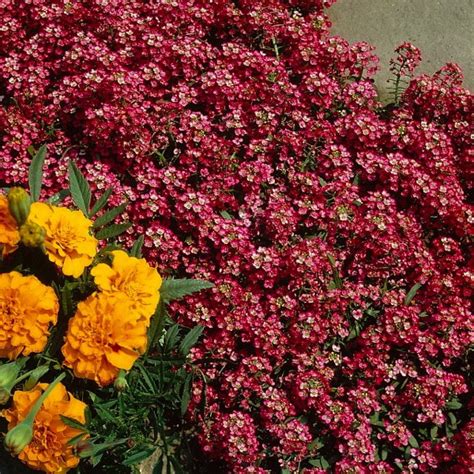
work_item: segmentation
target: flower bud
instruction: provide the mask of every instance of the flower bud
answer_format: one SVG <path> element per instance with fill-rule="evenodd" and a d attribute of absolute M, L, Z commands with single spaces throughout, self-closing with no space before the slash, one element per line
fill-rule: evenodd
<path fill-rule="evenodd" d="M 20 366 L 15 362 L 11 362 L 0 365 L 0 388 L 4 388 L 11 387 L 14 383 L 17 377 L 20 370 Z"/>
<path fill-rule="evenodd" d="M 0 387 L 0 405 L 3 405 L 7 404 L 11 396 L 11 391 L 6 388 Z"/>
<path fill-rule="evenodd" d="M 116 391 L 121 392 L 122 392 L 128 389 L 128 383 L 126 379 L 126 373 L 124 370 L 120 370 L 120 371 L 117 377 L 114 382 L 114 387 Z"/>
<path fill-rule="evenodd" d="M 6 435 L 4 439 L 4 446 L 6 450 L 15 456 L 19 454 L 33 439 L 33 430 L 32 423 L 23 421 L 10 430 Z"/>
<path fill-rule="evenodd" d="M 74 450 L 77 456 L 83 458 L 91 456 L 94 454 L 94 447 L 92 443 L 91 443 L 86 439 L 82 439 L 75 445 Z"/>
<path fill-rule="evenodd" d="M 45 240 L 46 232 L 44 228 L 37 224 L 30 221 L 28 221 L 21 225 L 19 232 L 21 241 L 25 246 L 30 247 L 41 247 Z"/>
<path fill-rule="evenodd" d="M 8 199 L 9 210 L 11 214 L 15 219 L 18 225 L 19 226 L 23 225 L 26 221 L 30 211 L 31 203 L 30 197 L 24 189 L 20 187 L 14 187 L 10 189 L 7 197 Z"/>

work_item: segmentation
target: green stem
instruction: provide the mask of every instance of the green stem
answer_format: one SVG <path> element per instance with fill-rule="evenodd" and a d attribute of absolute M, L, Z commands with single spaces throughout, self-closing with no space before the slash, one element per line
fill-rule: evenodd
<path fill-rule="evenodd" d="M 32 408 L 28 414 L 23 421 L 23 423 L 33 423 L 36 416 L 45 400 L 56 386 L 65 378 L 66 374 L 62 373 L 53 381 L 36 401 Z"/>

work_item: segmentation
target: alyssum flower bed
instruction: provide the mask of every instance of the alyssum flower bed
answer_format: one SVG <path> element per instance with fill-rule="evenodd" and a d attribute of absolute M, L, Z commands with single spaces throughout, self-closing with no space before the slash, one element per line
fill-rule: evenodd
<path fill-rule="evenodd" d="M 0 55 L 0 180 L 4 186 L 25 184 L 32 156 L 42 143 L 49 144 L 44 183 L 46 196 L 60 190 L 70 159 L 75 161 L 97 193 L 113 187 L 112 204 L 118 205 L 121 194 L 129 201 L 123 216 L 135 225 L 118 239 L 129 249 L 139 232 L 145 234 L 143 253 L 163 276 L 191 277 L 215 282 L 215 288 L 172 303 L 169 311 L 182 326 L 204 325 L 203 339 L 189 354 L 203 375 L 195 377 L 186 421 L 196 428 L 198 444 L 190 449 L 196 458 L 186 471 L 223 472 L 468 472 L 472 462 L 472 340 L 472 215 L 471 94 L 462 87 L 462 75 L 456 65 L 448 65 L 432 76 L 413 76 L 420 52 L 409 44 L 401 45 L 392 64 L 395 88 L 391 105 L 379 103 L 371 78 L 377 63 L 371 46 L 331 36 L 324 8 L 334 2 L 302 0 L 234 1 L 155 1 L 95 0 L 69 3 L 40 0 L 29 2 L 1 2 Z"/>

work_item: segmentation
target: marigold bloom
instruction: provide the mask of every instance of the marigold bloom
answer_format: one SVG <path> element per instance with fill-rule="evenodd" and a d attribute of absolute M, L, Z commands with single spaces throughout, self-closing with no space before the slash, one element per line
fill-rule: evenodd
<path fill-rule="evenodd" d="M 34 276 L 24 276 L 18 272 L 14 271 L 9 273 L 0 274 L 0 357 L 16 358 L 21 354 L 26 355 L 36 352 L 41 352 L 45 347 L 49 333 L 49 326 L 56 323 L 59 307 L 57 296 L 52 288 L 43 284 Z"/>
<path fill-rule="evenodd" d="M 97 241 L 89 232 L 93 222 L 86 218 L 81 211 L 54 206 L 39 202 L 32 203 L 29 220 L 43 227 L 46 231 L 46 235 L 44 245 L 49 260 L 61 268 L 64 274 L 75 278 L 79 277 L 87 266 L 91 264 L 94 257 L 97 251 Z"/>
<path fill-rule="evenodd" d="M 96 284 L 103 293 L 119 292 L 125 294 L 131 301 L 134 308 L 148 321 L 154 312 L 159 301 L 159 290 L 162 284 L 162 280 L 156 269 L 150 266 L 145 259 L 140 259 L 128 256 L 126 252 L 118 250 L 111 252 L 113 256 L 112 266 L 105 264 L 100 264 L 96 266 L 91 270 L 91 274 L 94 278 Z"/>
<path fill-rule="evenodd" d="M 60 414 L 74 419 L 81 423 L 85 422 L 85 413 L 86 404 L 72 396 L 60 382 L 46 398 L 34 421 L 33 430 L 33 439 L 21 452 L 18 456 L 20 460 L 33 469 L 51 473 L 64 473 L 79 464 L 79 458 L 74 455 L 72 446 L 66 444 L 70 439 L 80 434 L 79 430 L 69 427 L 62 422 Z M 36 401 L 47 388 L 49 384 L 38 384 L 35 388 L 29 391 L 16 391 L 13 396 L 13 404 L 11 408 L 3 411 L 2 415 L 9 421 L 8 430 L 12 429 L 25 419 Z"/>
<path fill-rule="evenodd" d="M 8 201 L 6 196 L 0 194 L 0 256 L 4 256 L 16 250 L 18 244 L 20 240 L 20 237 L 16 221 L 12 215 L 10 214 Z"/>
<path fill-rule="evenodd" d="M 77 312 L 70 321 L 62 351 L 65 365 L 73 369 L 74 373 L 78 377 L 94 380 L 102 386 L 112 383 L 121 369 L 129 370 L 141 353 L 145 350 L 147 341 L 147 328 L 145 323 L 137 312 L 133 310 L 130 300 L 119 292 L 109 294 L 103 293 L 94 293 L 84 301 L 78 304 Z"/>

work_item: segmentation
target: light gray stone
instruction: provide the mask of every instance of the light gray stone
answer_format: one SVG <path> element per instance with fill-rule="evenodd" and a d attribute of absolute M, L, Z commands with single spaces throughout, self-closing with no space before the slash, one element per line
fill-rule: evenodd
<path fill-rule="evenodd" d="M 473 90 L 473 46 L 474 4 L 473 0 L 339 0 L 327 11 L 333 24 L 332 34 L 337 34 L 352 42 L 357 41 L 366 41 L 375 46 L 380 62 L 381 69 L 376 78 L 376 84 L 382 97 L 387 97 L 387 80 L 390 76 L 388 67 L 390 58 L 394 56 L 393 51 L 402 42 L 409 41 L 421 49 L 423 60 L 416 72 L 434 73 L 448 62 L 455 62 L 462 68 L 465 76 L 464 86 Z"/>

